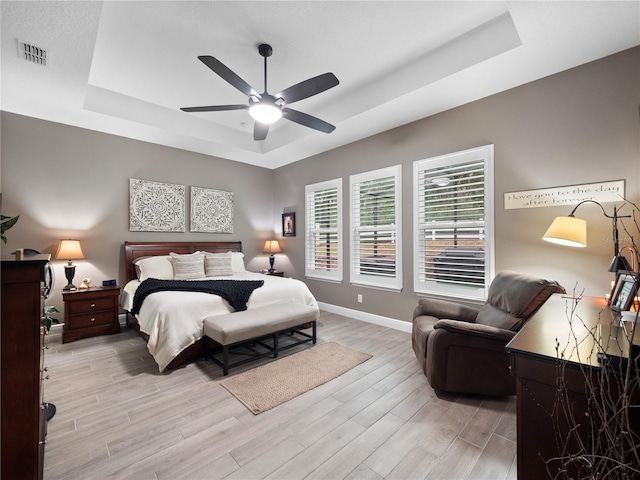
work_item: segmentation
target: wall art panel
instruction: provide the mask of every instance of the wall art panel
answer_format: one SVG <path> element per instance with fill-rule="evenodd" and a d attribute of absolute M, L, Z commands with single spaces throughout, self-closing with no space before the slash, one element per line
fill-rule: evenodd
<path fill-rule="evenodd" d="M 191 224 L 190 231 L 195 232 L 222 233 L 233 233 L 233 193 L 222 191 L 198 187 L 191 187 Z"/>
<path fill-rule="evenodd" d="M 169 184 L 136 179 L 130 179 L 130 231 L 161 232 L 185 232 L 186 226 L 185 216 L 186 192 L 186 187 L 181 185 Z"/>

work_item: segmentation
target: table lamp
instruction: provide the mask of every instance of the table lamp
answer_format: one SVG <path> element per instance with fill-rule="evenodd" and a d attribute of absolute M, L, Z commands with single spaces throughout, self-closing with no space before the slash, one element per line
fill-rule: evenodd
<path fill-rule="evenodd" d="M 277 240 L 267 240 L 264 245 L 263 252 L 270 254 L 269 259 L 270 266 L 269 273 L 272 273 L 276 271 L 274 267 L 274 253 L 281 253 L 281 249 Z"/>
<path fill-rule="evenodd" d="M 85 258 L 78 240 L 64 239 L 60 241 L 55 257 L 57 259 L 67 260 L 69 262 L 65 266 L 65 276 L 68 282 L 68 284 L 62 289 L 65 291 L 72 290 L 76 290 L 76 287 L 72 283 L 75 273 L 76 266 L 72 264 L 72 260 L 84 259 Z"/>

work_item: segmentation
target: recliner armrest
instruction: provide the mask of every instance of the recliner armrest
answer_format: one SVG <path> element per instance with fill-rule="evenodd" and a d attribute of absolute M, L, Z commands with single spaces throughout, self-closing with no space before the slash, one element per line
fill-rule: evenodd
<path fill-rule="evenodd" d="M 484 338 L 504 341 L 505 343 L 509 341 L 515 336 L 516 332 L 487 325 L 447 319 L 443 319 L 436 322 L 433 329 L 443 329 L 452 333 L 480 336 Z"/>
<path fill-rule="evenodd" d="M 428 299 L 419 299 L 417 307 L 414 310 L 413 317 L 414 319 L 422 315 L 434 317 L 440 319 L 451 319 L 474 323 L 480 309 L 445 300 L 433 299 Z"/>

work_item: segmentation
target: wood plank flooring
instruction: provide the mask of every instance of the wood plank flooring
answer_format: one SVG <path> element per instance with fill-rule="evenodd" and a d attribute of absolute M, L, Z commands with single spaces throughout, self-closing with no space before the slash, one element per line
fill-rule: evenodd
<path fill-rule="evenodd" d="M 121 334 L 85 339 L 62 345 L 59 336 L 48 335 L 45 359 L 50 379 L 45 380 L 45 399 L 55 404 L 58 411 L 48 426 L 44 476 L 46 480 L 107 478 L 145 480 L 282 479 L 487 479 L 491 480 L 516 479 L 515 465 L 516 443 L 515 397 L 493 398 L 435 393 L 424 377 L 411 348 L 409 334 L 323 311 L 318 326 L 318 342 L 335 341 L 371 354 L 373 358 L 328 383 L 256 417 L 219 384 L 222 377 L 220 366 L 202 360 L 168 373 L 159 373 L 143 339 L 126 327 Z M 256 366 L 256 362 L 231 371 L 231 375 Z M 292 353 L 305 346 L 286 351 Z"/>

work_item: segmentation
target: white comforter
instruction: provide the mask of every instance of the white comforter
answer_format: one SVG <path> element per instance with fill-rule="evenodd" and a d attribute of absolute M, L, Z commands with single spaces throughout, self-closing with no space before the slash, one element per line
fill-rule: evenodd
<path fill-rule="evenodd" d="M 205 317 L 221 314 L 229 314 L 234 311 L 225 300 L 216 295 L 198 292 L 183 292 L 167 291 L 153 293 L 147 297 L 143 303 L 137 318 L 141 331 L 149 335 L 148 349 L 158 365 L 160 373 L 181 352 L 201 338 L 203 334 L 203 322 Z M 300 303 L 318 308 L 317 302 L 305 284 L 299 280 L 246 272 L 235 274 L 231 277 L 212 277 L 208 279 L 263 280 L 265 285 L 254 290 L 247 304 L 248 310 L 258 307 L 278 303 Z M 128 311 L 132 309 L 133 298 L 140 281 L 134 280 L 126 284 L 122 297 L 121 306 Z"/>

